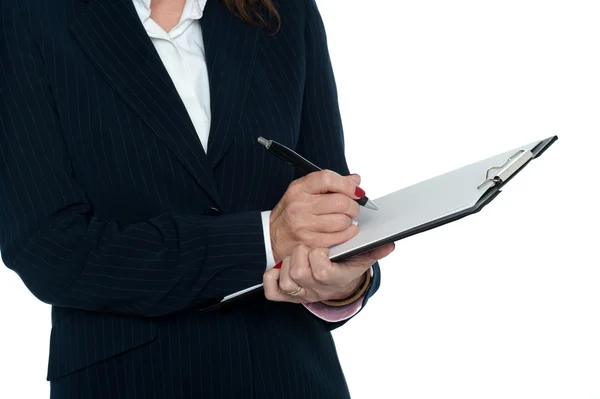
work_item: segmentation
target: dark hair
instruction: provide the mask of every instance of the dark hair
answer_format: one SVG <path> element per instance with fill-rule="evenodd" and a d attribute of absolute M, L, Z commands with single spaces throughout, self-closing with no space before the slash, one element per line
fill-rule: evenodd
<path fill-rule="evenodd" d="M 221 0 L 229 10 L 232 13 L 245 22 L 251 25 L 272 30 L 272 33 L 276 33 L 279 29 L 281 25 L 281 18 L 273 0 Z"/>

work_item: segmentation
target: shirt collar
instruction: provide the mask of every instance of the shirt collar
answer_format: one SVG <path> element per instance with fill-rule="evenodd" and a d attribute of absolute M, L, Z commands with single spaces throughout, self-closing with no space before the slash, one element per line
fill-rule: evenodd
<path fill-rule="evenodd" d="M 203 13 L 207 0 L 187 0 L 182 14 L 182 20 L 189 19 L 199 19 L 202 17 Z M 149 18 L 150 14 L 150 10 L 151 0 L 132 0 L 136 2 L 146 10 L 147 14 L 146 18 Z"/>

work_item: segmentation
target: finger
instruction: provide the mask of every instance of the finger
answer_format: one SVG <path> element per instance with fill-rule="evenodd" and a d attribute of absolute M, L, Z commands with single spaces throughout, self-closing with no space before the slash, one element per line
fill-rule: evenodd
<path fill-rule="evenodd" d="M 358 267 L 349 267 L 342 263 L 331 262 L 329 259 L 329 250 L 318 249 L 311 251 L 309 256 L 311 267 L 315 281 L 324 286 L 331 287 L 328 291 L 332 289 L 336 290 L 340 287 L 346 287 L 351 283 L 359 278 L 369 267 L 360 268 Z"/>
<path fill-rule="evenodd" d="M 357 185 L 360 185 L 361 181 L 361 176 L 357 174 L 351 174 L 346 177 L 350 179 Z"/>
<path fill-rule="evenodd" d="M 299 286 L 302 288 L 297 295 L 305 299 L 307 303 L 312 302 L 316 302 L 322 299 L 319 295 L 319 290 L 323 287 L 314 280 L 312 270 L 312 265 L 309 264 L 309 250 L 305 247 L 297 247 L 292 253 L 289 271 L 289 277 Z"/>
<path fill-rule="evenodd" d="M 275 268 L 263 273 L 263 287 L 265 296 L 267 300 L 272 301 L 282 301 L 280 292 L 279 287 L 279 282 L 280 270 Z"/>
<path fill-rule="evenodd" d="M 273 268 L 263 274 L 263 287 L 265 296 L 267 300 L 275 302 L 305 303 L 307 303 L 306 299 L 302 297 L 294 297 L 285 294 L 281 292 L 279 285 L 279 281 L 281 270 L 276 268 Z"/>
<path fill-rule="evenodd" d="M 346 215 L 340 214 L 332 214 L 328 215 L 313 216 L 311 219 L 312 223 L 310 228 L 312 232 L 326 233 L 332 233 L 341 232 L 347 229 L 352 225 L 353 221 L 351 218 Z"/>
<path fill-rule="evenodd" d="M 370 251 L 360 255 L 355 256 L 344 261 L 340 263 L 348 267 L 362 269 L 367 268 L 373 265 L 377 261 L 382 259 L 390 254 L 395 248 L 395 243 L 391 243 L 382 246 Z"/>
<path fill-rule="evenodd" d="M 298 246 L 293 250 L 288 271 L 290 279 L 294 282 L 295 285 L 299 285 L 305 288 L 311 287 L 314 283 L 314 281 L 308 256 L 310 250 L 306 247 L 302 246 Z"/>
<path fill-rule="evenodd" d="M 349 240 L 354 237 L 358 234 L 358 225 L 354 220 L 347 229 L 339 232 L 325 233 L 319 232 L 315 233 L 310 242 L 310 248 L 326 248 L 343 243 Z"/>
<path fill-rule="evenodd" d="M 281 266 L 279 280 L 279 289 L 284 293 L 294 292 L 301 285 L 292 278 L 290 272 L 293 263 L 295 268 L 300 269 L 304 267 L 308 267 L 308 256 L 309 248 L 303 245 L 301 245 L 293 249 L 292 255 L 285 260 Z"/>
<path fill-rule="evenodd" d="M 335 267 L 329 259 L 329 250 L 326 248 L 317 248 L 309 252 L 309 259 L 312 275 L 315 281 L 322 285 L 331 285 L 332 282 L 340 278 L 339 268 Z"/>
<path fill-rule="evenodd" d="M 380 260 L 386 257 L 392 253 L 395 249 L 395 243 L 391 242 L 393 243 L 386 244 L 370 251 L 365 254 L 368 257 L 375 260 L 376 261 Z"/>
<path fill-rule="evenodd" d="M 319 215 L 332 214 L 342 214 L 352 218 L 357 217 L 360 211 L 360 205 L 353 199 L 343 194 L 335 193 L 328 194 L 317 195 L 314 204 L 312 208 L 313 214 Z"/>
<path fill-rule="evenodd" d="M 310 194 L 339 193 L 354 199 L 358 199 L 364 197 L 365 195 L 364 191 L 351 180 L 332 171 L 328 170 L 311 173 L 303 178 L 303 187 L 305 191 Z"/>

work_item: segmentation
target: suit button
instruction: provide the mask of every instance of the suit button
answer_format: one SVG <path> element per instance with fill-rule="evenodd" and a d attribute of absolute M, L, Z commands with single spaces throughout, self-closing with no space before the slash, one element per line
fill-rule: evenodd
<path fill-rule="evenodd" d="M 218 209 L 214 207 L 209 207 L 209 208 L 205 210 L 203 214 L 207 216 L 217 216 L 221 214 L 221 211 Z"/>

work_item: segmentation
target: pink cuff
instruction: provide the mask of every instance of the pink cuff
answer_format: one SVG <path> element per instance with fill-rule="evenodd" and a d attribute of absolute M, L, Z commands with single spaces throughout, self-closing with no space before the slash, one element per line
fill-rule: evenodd
<path fill-rule="evenodd" d="M 311 303 L 304 305 L 312 314 L 328 322 L 339 322 L 350 318 L 356 314 L 362 307 L 364 300 L 364 296 L 363 296 L 351 304 L 339 307 L 328 306 L 320 302 Z"/>

